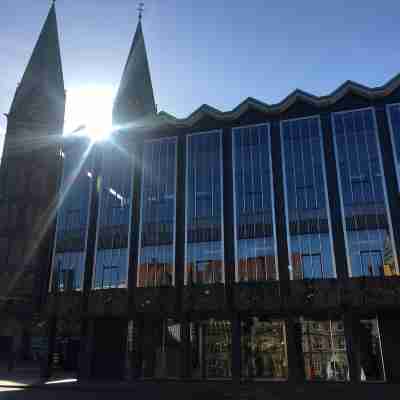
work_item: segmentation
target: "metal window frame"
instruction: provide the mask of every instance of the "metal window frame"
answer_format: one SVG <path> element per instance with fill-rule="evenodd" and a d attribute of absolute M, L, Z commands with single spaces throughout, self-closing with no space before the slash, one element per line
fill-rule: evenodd
<path fill-rule="evenodd" d="M 219 153 L 220 159 L 221 194 L 221 241 L 222 257 L 221 257 L 223 269 L 222 270 L 222 283 L 225 284 L 226 280 L 226 273 L 225 254 L 224 247 L 225 249 L 224 230 L 224 180 L 223 157 L 223 133 L 222 129 L 214 129 L 205 131 L 190 133 L 186 134 L 185 141 L 186 166 L 185 177 L 185 240 L 184 263 L 184 285 L 187 286 L 188 284 L 187 257 L 188 258 L 188 185 L 189 145 L 189 141 L 191 137 L 209 134 L 218 134 L 220 139 Z"/>
<path fill-rule="evenodd" d="M 353 277 L 352 269 L 348 233 L 346 226 L 342 181 L 338 156 L 339 153 L 337 145 L 336 132 L 335 115 L 340 115 L 364 111 L 371 111 L 372 115 L 374 132 L 377 148 L 380 172 L 383 190 L 386 215 L 388 221 L 389 235 L 391 242 L 394 257 L 396 272 L 399 273 L 397 250 L 394 239 L 393 228 L 388 199 L 387 188 L 385 178 L 382 157 L 382 146 L 379 138 L 375 107 L 366 107 L 342 111 L 336 112 L 332 112 L 330 115 L 332 130 L 336 168 L 336 176 L 338 180 L 339 191 L 342 221 L 345 241 L 347 265 L 349 277 Z"/>
<path fill-rule="evenodd" d="M 360 259 L 360 264 L 363 270 L 364 269 L 368 269 L 368 265 L 366 266 L 364 265 L 363 260 L 363 256 L 367 254 L 370 256 L 375 255 L 379 255 L 382 263 L 382 269 L 384 265 L 384 256 L 382 251 L 378 249 L 369 249 L 367 250 L 361 250 L 359 251 Z M 376 276 L 373 270 L 373 275 L 371 276 Z M 367 274 L 363 276 L 370 276 Z"/>
<path fill-rule="evenodd" d="M 100 178 L 99 192 L 99 196 L 97 212 L 97 225 L 96 230 L 95 249 L 93 262 L 92 269 L 92 275 L 91 290 L 100 290 L 105 288 L 100 287 L 96 288 L 96 269 L 98 252 L 101 251 L 98 247 L 99 245 L 99 234 L 101 226 L 101 212 L 103 200 L 103 188 L 104 182 L 103 173 L 106 169 L 106 159 L 104 156 L 105 149 L 103 147 L 103 154 L 101 162 L 101 168 L 102 174 L 97 176 Z M 129 260 L 130 243 L 131 229 L 131 218 L 133 207 L 133 199 L 134 169 L 133 156 L 129 156 L 129 169 L 131 174 L 130 185 L 130 197 L 131 199 L 129 208 L 128 231 L 128 235 L 127 252 L 125 270 L 126 282 L 123 286 L 119 283 L 117 287 L 120 287 L 124 289 L 128 288 Z M 121 269 L 124 267 L 122 265 Z M 109 249 L 111 250 L 115 248 Z"/>
<path fill-rule="evenodd" d="M 286 159 L 284 149 L 283 124 L 290 121 L 291 122 L 309 119 L 317 119 L 318 125 L 318 133 L 320 145 L 322 168 L 324 185 L 325 199 L 325 207 L 327 215 L 329 232 L 329 243 L 331 251 L 332 265 L 333 278 L 337 278 L 336 255 L 334 250 L 332 225 L 330 205 L 329 200 L 328 183 L 327 178 L 325 152 L 324 153 L 323 131 L 321 121 L 320 114 L 313 115 L 299 118 L 280 120 L 280 135 L 281 153 L 282 155 L 281 160 L 283 176 L 284 197 L 285 209 L 286 233 L 286 237 L 288 249 L 289 266 L 291 266 L 291 260 L 292 250 L 290 230 L 287 185 L 287 176 L 285 166 Z M 290 280 L 294 280 L 293 272 L 293 268 L 290 268 L 289 272 Z"/>
<path fill-rule="evenodd" d="M 243 129 L 263 127 L 267 127 L 267 134 L 269 150 L 268 158 L 270 174 L 270 179 L 271 203 L 273 234 L 273 246 L 274 252 L 276 280 L 279 281 L 280 277 L 279 276 L 278 257 L 277 250 L 276 224 L 275 205 L 275 194 L 273 184 L 272 152 L 271 143 L 271 126 L 270 122 L 265 122 L 265 123 L 247 125 L 231 128 L 232 164 L 233 188 L 233 209 L 234 235 L 235 269 L 235 282 L 239 282 L 239 255 L 238 257 L 239 241 L 237 231 L 238 218 L 237 213 L 237 197 L 236 193 L 237 189 L 237 185 L 235 177 L 236 175 L 236 163 L 235 142 L 234 140 L 236 135 Z"/>
<path fill-rule="evenodd" d="M 394 108 L 399 108 L 399 113 L 400 111 L 400 103 L 394 103 L 392 104 L 388 104 L 385 106 L 385 110 L 389 128 L 391 143 L 392 150 L 395 163 L 395 169 L 396 177 L 398 192 L 400 192 L 400 160 L 397 154 L 396 147 L 396 142 L 395 138 L 394 129 L 391 116 L 391 109 Z"/>
<path fill-rule="evenodd" d="M 178 152 L 178 136 L 165 136 L 167 137 L 156 138 L 145 140 L 143 144 L 143 151 L 141 171 L 142 180 L 140 198 L 140 218 L 139 225 L 137 266 L 138 266 L 136 273 L 136 287 L 141 287 L 139 286 L 140 264 L 140 260 L 142 253 L 141 246 L 142 242 L 143 228 L 142 230 L 143 224 L 144 188 L 144 182 L 143 177 L 145 176 L 144 171 L 145 166 L 144 153 L 144 148 L 146 144 L 161 142 L 173 141 L 175 146 L 175 163 L 174 186 L 174 197 L 173 216 L 174 220 L 173 229 L 173 250 L 172 265 L 173 269 L 172 278 L 172 287 L 175 287 L 176 277 L 176 237 L 177 213 L 176 209 L 177 205 L 177 180 Z"/>
<path fill-rule="evenodd" d="M 84 248 L 82 252 L 75 252 L 84 254 L 83 261 L 83 270 L 81 276 L 80 283 L 79 287 L 73 290 L 79 291 L 83 291 L 83 286 L 84 280 L 86 259 L 87 253 L 87 243 L 89 228 L 89 223 L 90 213 L 92 198 L 92 192 L 93 178 L 86 176 L 90 181 L 89 186 L 89 191 L 87 212 L 87 216 L 85 234 L 85 244 Z M 48 288 L 48 292 L 51 293 L 53 292 L 52 287 L 52 282 L 54 274 L 55 262 L 57 243 L 57 235 L 60 229 L 60 212 L 58 212 L 57 217 L 55 233 L 53 244 L 51 264 L 51 269 Z M 87 149 L 83 153 L 84 161 L 78 166 L 82 169 L 87 159 L 90 155 L 92 149 L 92 145 L 88 145 Z M 62 178 L 61 182 L 60 189 L 64 189 L 65 175 L 65 162 L 63 162 L 62 169 Z M 57 206 L 60 207 L 63 199 L 59 198 L 60 192 L 58 193 Z M 61 149 L 63 155 L 59 154 L 64 160 L 66 156 L 62 149 Z M 95 162 L 92 158 L 91 163 Z"/>

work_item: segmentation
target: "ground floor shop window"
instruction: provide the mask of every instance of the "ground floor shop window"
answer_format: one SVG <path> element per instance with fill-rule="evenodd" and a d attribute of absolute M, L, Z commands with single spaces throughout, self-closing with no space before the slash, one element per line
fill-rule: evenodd
<path fill-rule="evenodd" d="M 286 379 L 288 372 L 286 336 L 285 325 L 284 321 L 274 320 L 263 320 L 256 317 L 252 317 L 241 322 L 241 370 L 242 377 L 261 379 Z"/>
<path fill-rule="evenodd" d="M 159 321 L 153 323 L 151 329 L 144 334 L 148 337 L 143 338 L 145 344 L 143 362 L 142 368 L 144 377 L 148 378 L 152 377 L 161 379 L 170 378 L 178 378 L 180 374 L 182 347 L 182 339 L 181 324 L 171 319 Z"/>
<path fill-rule="evenodd" d="M 192 322 L 190 325 L 190 337 L 191 359 L 192 377 L 200 379 L 222 379 L 231 378 L 231 367 L 232 363 L 231 356 L 231 325 L 230 321 L 209 319 L 205 321 Z"/>
<path fill-rule="evenodd" d="M 303 356 L 306 380 L 327 380 L 342 381 L 349 380 L 349 369 L 347 356 L 343 322 L 340 320 L 313 320 L 301 318 L 299 322 L 301 326 Z"/>
<path fill-rule="evenodd" d="M 362 319 L 360 322 L 360 361 L 361 367 L 360 369 L 362 381 L 381 381 L 385 379 L 384 367 L 381 346 L 381 341 L 378 323 L 377 319 Z"/>

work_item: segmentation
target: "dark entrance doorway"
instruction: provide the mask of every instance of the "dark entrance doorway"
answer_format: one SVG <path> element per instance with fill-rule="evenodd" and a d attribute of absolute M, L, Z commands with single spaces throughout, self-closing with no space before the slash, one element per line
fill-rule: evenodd
<path fill-rule="evenodd" d="M 92 377 L 96 379 L 122 379 L 124 374 L 127 331 L 127 320 L 123 319 L 116 319 L 110 318 L 108 319 L 98 319 L 94 321 L 93 353 L 92 366 Z"/>

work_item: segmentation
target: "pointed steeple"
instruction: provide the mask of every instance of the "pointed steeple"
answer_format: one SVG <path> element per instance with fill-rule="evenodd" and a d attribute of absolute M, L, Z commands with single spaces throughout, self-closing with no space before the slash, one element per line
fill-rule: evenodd
<path fill-rule="evenodd" d="M 37 118 L 39 113 L 47 108 L 47 113 L 55 110 L 59 104 L 62 110 L 65 100 L 65 93 L 61 59 L 55 5 L 54 0 L 49 12 L 21 81 L 17 88 L 9 113 L 10 117 L 15 117 L 24 119 L 32 117 L 34 120 L 33 113 Z"/>
<path fill-rule="evenodd" d="M 143 33 L 140 14 L 137 27 L 133 41 L 124 70 L 116 98 L 114 103 L 113 114 L 113 118 L 114 124 L 121 124 L 133 122 L 137 119 L 156 113 L 156 108 L 150 73 Z"/>

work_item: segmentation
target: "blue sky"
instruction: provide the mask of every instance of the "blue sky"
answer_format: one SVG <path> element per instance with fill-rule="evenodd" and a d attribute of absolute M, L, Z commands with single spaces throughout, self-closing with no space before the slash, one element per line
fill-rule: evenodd
<path fill-rule="evenodd" d="M 180 117 L 186 116 L 203 103 L 225 110 L 231 109 L 249 95 L 267 103 L 277 103 L 297 87 L 320 96 L 329 93 L 346 80 L 351 79 L 370 86 L 382 85 L 400 71 L 400 2 L 393 0 L 374 1 L 370 0 L 337 0 L 333 2 L 312 0 L 275 2 L 264 0 L 243 1 L 207 0 L 146 0 L 143 26 L 158 109 L 166 111 Z M 71 90 L 86 85 L 118 85 L 137 22 L 137 2 L 133 0 L 57 0 L 57 9 L 66 88 Z M 0 25 L 0 113 L 7 112 L 17 84 L 21 77 L 49 8 L 50 0 L 1 0 Z M 0 119 L 0 129 L 6 125 L 3 115 Z"/>

